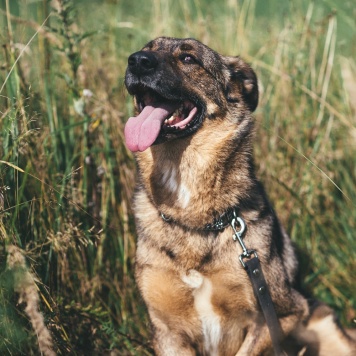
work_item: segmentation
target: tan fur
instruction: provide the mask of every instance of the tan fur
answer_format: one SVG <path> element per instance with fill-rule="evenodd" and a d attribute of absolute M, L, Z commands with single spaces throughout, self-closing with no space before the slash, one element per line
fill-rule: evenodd
<path fill-rule="evenodd" d="M 263 189 L 254 174 L 252 153 L 253 121 L 251 114 L 257 104 L 258 93 L 256 77 L 251 68 L 238 57 L 223 57 L 197 41 L 190 39 L 182 40 L 162 37 L 151 42 L 141 50 L 157 59 L 158 63 L 148 79 L 141 79 L 128 69 L 125 83 L 134 96 L 136 88 L 147 87 L 156 92 L 163 84 L 165 92 L 184 93 L 189 98 L 196 98 L 205 115 L 199 128 L 193 134 L 154 145 L 136 155 L 139 171 L 139 181 L 134 204 L 137 227 L 139 237 L 136 258 L 136 279 L 149 313 L 153 328 L 154 347 L 157 355 L 273 355 L 269 333 L 247 275 L 238 258 L 242 251 L 240 245 L 232 240 L 232 228 L 217 232 L 206 231 L 202 228 L 231 207 L 237 207 L 238 213 L 246 222 L 245 245 L 257 251 L 287 342 L 292 339 L 295 346 L 285 345 L 288 354 L 293 355 L 306 350 L 300 343 L 308 344 L 307 330 L 312 330 L 318 339 L 331 324 L 329 316 L 323 322 L 312 319 L 305 325 L 309 310 L 306 299 L 293 287 L 297 263 L 288 235 L 280 228 L 278 220 L 269 204 Z M 181 62 L 182 54 L 192 55 L 197 62 L 187 65 Z M 342 352 L 354 350 L 348 343 L 341 345 Z M 166 222 L 160 217 L 161 213 L 173 220 Z M 169 87 L 173 77 L 177 80 L 174 87 Z M 325 346 L 321 346 L 319 355 L 324 355 Z M 335 333 L 333 338 L 340 339 L 339 333 Z"/>
<path fill-rule="evenodd" d="M 311 313 L 308 322 L 300 326 L 294 332 L 300 343 L 306 345 L 300 355 L 307 356 L 319 355 L 322 356 L 335 355 L 352 356 L 356 355 L 356 342 L 345 330 L 340 327 L 332 310 L 327 306 L 323 304 L 319 304 Z"/>

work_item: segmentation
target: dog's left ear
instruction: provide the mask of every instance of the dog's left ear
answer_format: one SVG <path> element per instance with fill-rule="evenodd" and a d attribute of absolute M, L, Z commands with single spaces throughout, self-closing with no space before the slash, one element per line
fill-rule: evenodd
<path fill-rule="evenodd" d="M 239 57 L 223 57 L 223 59 L 228 68 L 229 72 L 229 78 L 226 90 L 226 94 L 228 102 L 238 102 L 242 98 L 252 113 L 256 109 L 258 102 L 258 90 L 257 77 L 255 73 L 250 66 L 246 63 Z"/>

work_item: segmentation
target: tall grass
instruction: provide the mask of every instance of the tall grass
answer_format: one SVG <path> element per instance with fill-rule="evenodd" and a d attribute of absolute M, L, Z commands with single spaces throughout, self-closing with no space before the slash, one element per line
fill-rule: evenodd
<path fill-rule="evenodd" d="M 19 290 L 18 270 L 5 261 L 15 250 L 28 261 L 21 269 L 36 286 L 40 313 L 52 339 L 49 349 L 60 354 L 105 354 L 111 350 L 115 354 L 151 354 L 147 316 L 133 280 L 135 237 L 130 201 L 134 185 L 135 169 L 133 158 L 123 144 L 123 124 L 133 110 L 131 99 L 125 93 L 123 82 L 127 56 L 155 36 L 195 37 L 220 52 L 229 55 L 239 54 L 251 63 L 259 76 L 261 100 L 255 115 L 258 129 L 255 148 L 258 171 L 282 221 L 298 248 L 301 264 L 301 286 L 309 293 L 333 306 L 345 325 L 352 326 L 356 303 L 354 286 L 356 209 L 356 105 L 355 24 L 352 17 L 352 3 L 344 2 L 335 10 L 329 8 L 327 3 L 301 1 L 293 4 L 276 0 L 267 3 L 253 0 L 211 2 L 207 0 L 175 1 L 87 1 L 57 0 L 51 2 L 2 0 L 0 17 L 1 62 L 0 123 L 0 354 L 37 354 L 41 343 L 30 315 L 26 311 L 29 304 Z"/>

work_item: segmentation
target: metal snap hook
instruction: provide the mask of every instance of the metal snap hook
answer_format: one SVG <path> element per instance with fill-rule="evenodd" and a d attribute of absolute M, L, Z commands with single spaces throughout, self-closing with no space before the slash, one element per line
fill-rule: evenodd
<path fill-rule="evenodd" d="M 245 258 L 250 258 L 251 254 L 254 254 L 256 258 L 258 258 L 257 254 L 255 250 L 248 250 L 245 245 L 242 239 L 243 233 L 245 232 L 246 226 L 246 225 L 243 219 L 237 216 L 235 211 L 233 212 L 234 216 L 234 217 L 231 222 L 231 226 L 234 232 L 233 236 L 232 236 L 234 241 L 238 241 L 241 246 L 243 251 L 241 255 L 239 257 L 241 263 L 244 268 L 246 268 L 244 261 Z M 236 230 L 236 223 L 238 222 L 240 226 L 240 230 Z"/>
<path fill-rule="evenodd" d="M 232 220 L 231 225 L 233 229 L 235 234 L 240 234 L 238 235 L 242 236 L 246 228 L 246 225 L 243 219 L 239 217 L 237 217 L 235 212 L 234 210 L 234 215 L 235 215 L 233 219 Z M 238 232 L 236 229 L 236 222 L 238 222 L 240 226 L 240 230 Z M 236 240 L 235 238 L 234 240 Z"/>

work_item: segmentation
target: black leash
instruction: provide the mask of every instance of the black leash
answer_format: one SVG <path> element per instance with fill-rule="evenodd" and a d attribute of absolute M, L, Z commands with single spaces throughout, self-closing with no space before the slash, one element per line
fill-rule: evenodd
<path fill-rule="evenodd" d="M 275 355 L 278 356 L 285 355 L 281 347 L 281 343 L 283 339 L 283 332 L 279 320 L 275 311 L 274 305 L 265 279 L 262 270 L 258 256 L 255 250 L 248 250 L 245 245 L 242 239 L 242 236 L 245 230 L 245 222 L 239 217 L 235 215 L 231 222 L 231 225 L 234 231 L 233 239 L 238 241 L 243 249 L 243 253 L 239 257 L 241 264 L 246 271 L 250 279 L 255 295 L 258 300 L 268 327 L 274 350 Z M 240 230 L 236 231 L 236 223 L 240 224 Z"/>
<path fill-rule="evenodd" d="M 283 333 L 277 316 L 274 307 L 261 267 L 258 257 L 253 257 L 245 262 L 245 268 L 252 284 L 255 295 L 258 300 L 265 318 L 269 331 L 271 338 L 274 350 L 276 356 L 280 356 L 284 354 L 281 347 L 281 343 L 283 339 Z"/>

